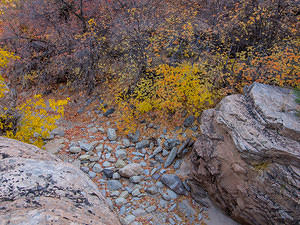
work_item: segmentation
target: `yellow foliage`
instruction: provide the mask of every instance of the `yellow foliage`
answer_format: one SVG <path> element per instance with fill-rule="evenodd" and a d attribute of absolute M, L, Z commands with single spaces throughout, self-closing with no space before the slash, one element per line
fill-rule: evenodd
<path fill-rule="evenodd" d="M 60 118 L 64 116 L 64 107 L 68 102 L 69 99 L 55 101 L 54 99 L 49 99 L 48 104 L 50 109 L 48 109 L 46 102 L 40 95 L 35 95 L 33 99 L 30 99 L 16 109 L 21 113 L 21 119 L 19 123 L 15 132 L 11 130 L 6 131 L 6 135 L 7 137 L 15 139 L 41 147 L 44 145 L 44 139 L 48 138 L 51 131 L 57 127 L 56 123 Z"/>
<path fill-rule="evenodd" d="M 219 96 L 218 91 L 214 90 L 213 85 L 207 77 L 204 68 L 199 65 L 192 65 L 188 63 L 182 63 L 175 67 L 164 64 L 157 67 L 154 71 L 157 75 L 157 77 L 141 79 L 130 96 L 125 96 L 119 93 L 117 97 L 117 102 L 122 111 L 122 117 L 123 121 L 120 124 L 120 128 L 128 128 L 133 131 L 136 126 L 132 122 L 139 116 L 151 111 L 156 111 L 162 114 L 166 115 L 170 113 L 175 113 L 185 111 L 192 113 L 197 116 L 204 110 L 213 106 L 218 98 Z M 132 123 L 128 127 L 128 122 Z"/>

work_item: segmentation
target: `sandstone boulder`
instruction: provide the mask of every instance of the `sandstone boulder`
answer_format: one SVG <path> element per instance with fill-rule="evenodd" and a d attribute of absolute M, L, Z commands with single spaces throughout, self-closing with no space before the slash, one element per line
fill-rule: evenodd
<path fill-rule="evenodd" d="M 49 153 L 34 146 L 13 140 L 0 137 L 0 224 L 85 224 L 120 224 L 118 219 L 109 209 L 105 199 L 99 192 L 97 186 L 81 171 L 70 164 L 63 162 Z"/>
<path fill-rule="evenodd" d="M 224 98 L 216 108 L 204 111 L 201 118 L 201 135 L 195 144 L 191 158 L 193 165 L 193 176 L 198 181 L 200 186 L 205 188 L 210 196 L 225 212 L 238 221 L 244 224 L 298 224 L 300 220 L 299 208 L 300 184 L 300 121 L 295 112 L 299 106 L 295 102 L 295 96 L 291 90 L 255 83 L 245 90 L 245 95 L 232 95 Z"/>

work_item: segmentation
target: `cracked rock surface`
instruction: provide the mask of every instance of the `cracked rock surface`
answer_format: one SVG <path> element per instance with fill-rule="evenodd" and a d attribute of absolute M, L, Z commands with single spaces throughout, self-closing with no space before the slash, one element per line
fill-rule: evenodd
<path fill-rule="evenodd" d="M 105 200 L 98 190 L 97 186 L 81 171 L 70 164 L 63 162 L 54 156 L 34 146 L 6 138 L 0 137 L 0 224 L 101 224 L 111 224 L 115 225 L 119 224 L 119 220 L 110 210 L 107 205 Z"/>
<path fill-rule="evenodd" d="M 244 224 L 298 224 L 300 220 L 299 212 L 300 180 L 300 121 L 296 114 L 298 106 L 295 101 L 295 96 L 291 90 L 255 83 L 246 90 L 245 95 L 232 95 L 224 98 L 215 109 L 210 109 L 203 112 L 201 119 L 201 134 L 194 146 L 192 160 L 194 168 L 193 173 L 200 186 L 205 188 L 212 199 L 229 215 Z"/>

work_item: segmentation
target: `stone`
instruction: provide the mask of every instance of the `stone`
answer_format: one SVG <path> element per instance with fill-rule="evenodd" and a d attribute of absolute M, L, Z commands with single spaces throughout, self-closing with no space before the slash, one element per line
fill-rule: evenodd
<path fill-rule="evenodd" d="M 57 154 L 59 152 L 65 147 L 64 143 L 66 139 L 64 138 L 58 138 L 60 139 L 55 139 L 47 142 L 43 147 L 45 148 L 45 150 L 53 154 Z"/>
<path fill-rule="evenodd" d="M 186 149 L 189 145 L 189 144 L 191 141 L 191 139 L 189 138 L 187 139 L 182 143 L 178 149 L 177 153 L 177 157 L 180 158 L 184 156 L 183 152 L 185 148 Z"/>
<path fill-rule="evenodd" d="M 171 199 L 176 199 L 177 198 L 177 194 L 173 191 L 169 189 L 166 190 L 166 191 L 168 195 Z"/>
<path fill-rule="evenodd" d="M 144 209 L 140 208 L 133 210 L 132 213 L 134 216 L 138 217 L 142 216 L 146 214 L 146 211 Z"/>
<path fill-rule="evenodd" d="M 131 182 L 135 184 L 136 184 L 140 183 L 143 179 L 143 176 L 132 176 L 131 178 L 130 176 L 130 180 L 129 178 L 130 182 Z"/>
<path fill-rule="evenodd" d="M 176 193 L 180 195 L 186 195 L 187 193 L 187 192 L 184 187 L 182 183 L 182 182 L 179 177 L 173 174 L 163 174 L 161 178 L 161 182 L 163 183 Z"/>
<path fill-rule="evenodd" d="M 193 208 L 188 201 L 188 200 L 185 199 L 178 203 L 178 210 L 184 214 L 186 218 L 187 218 L 192 221 L 195 219 L 196 212 Z"/>
<path fill-rule="evenodd" d="M 165 141 L 163 145 L 165 149 L 170 150 L 180 144 L 180 141 L 177 139 L 169 139 L 165 140 Z"/>
<path fill-rule="evenodd" d="M 119 174 L 124 177 L 131 178 L 129 177 L 141 175 L 143 172 L 143 170 L 141 166 L 139 165 L 141 164 L 133 163 L 131 164 L 129 164 L 119 170 Z"/>
<path fill-rule="evenodd" d="M 87 173 L 89 172 L 89 168 L 84 166 L 84 167 L 79 168 L 84 172 Z"/>
<path fill-rule="evenodd" d="M 121 218 L 120 221 L 122 225 L 130 225 L 134 222 L 135 218 L 135 216 L 133 215 L 128 215 L 124 218 Z"/>
<path fill-rule="evenodd" d="M 100 164 L 98 164 L 98 163 L 94 165 L 92 169 L 94 171 L 92 172 L 99 173 L 103 171 L 103 169 Z"/>
<path fill-rule="evenodd" d="M 177 148 L 175 147 L 173 147 L 164 164 L 165 169 L 166 168 L 172 164 L 177 154 Z"/>
<path fill-rule="evenodd" d="M 113 170 L 105 168 L 104 170 L 103 168 L 103 173 L 105 176 L 106 177 L 111 179 L 113 175 L 114 171 L 113 173 Z"/>
<path fill-rule="evenodd" d="M 119 173 L 115 172 L 114 174 L 113 172 L 113 177 L 112 178 L 116 180 L 119 180 L 120 178 L 120 177 Z"/>
<path fill-rule="evenodd" d="M 92 178 L 96 177 L 96 173 L 92 171 L 89 171 L 88 174 L 90 178 Z"/>
<path fill-rule="evenodd" d="M 146 208 L 146 212 L 149 213 L 155 212 L 154 211 L 158 208 L 154 205 L 152 206 L 150 206 Z"/>
<path fill-rule="evenodd" d="M 180 159 L 176 160 L 173 166 L 175 170 L 179 169 L 182 163 L 182 161 L 183 160 Z"/>
<path fill-rule="evenodd" d="M 103 116 L 107 117 L 115 112 L 115 109 L 113 108 L 108 109 L 104 114 L 103 112 Z"/>
<path fill-rule="evenodd" d="M 89 160 L 91 156 L 87 154 L 83 154 L 85 155 L 81 155 L 78 159 L 82 161 L 86 161 Z"/>
<path fill-rule="evenodd" d="M 130 147 L 131 143 L 130 145 L 130 140 L 126 138 L 124 138 L 123 137 L 122 142 L 125 148 L 126 146 L 126 148 Z"/>
<path fill-rule="evenodd" d="M 122 159 L 126 158 L 127 154 L 128 153 L 124 150 L 117 150 L 115 153 L 116 158 L 121 159 Z"/>
<path fill-rule="evenodd" d="M 137 197 L 141 196 L 139 195 L 141 194 L 139 189 L 138 188 L 134 190 L 133 190 L 131 194 L 133 195 L 131 196 Z"/>
<path fill-rule="evenodd" d="M 122 168 L 126 166 L 126 164 L 122 159 L 118 159 L 116 163 L 115 164 L 116 167 L 118 168 Z"/>
<path fill-rule="evenodd" d="M 111 167 L 111 163 L 107 161 L 106 160 L 103 164 L 103 167 Z"/>
<path fill-rule="evenodd" d="M 81 141 L 79 143 L 80 148 L 85 151 L 89 152 L 93 150 L 94 148 L 95 147 L 91 144 Z"/>
<path fill-rule="evenodd" d="M 150 143 L 150 141 L 148 140 L 143 140 L 137 143 L 136 144 L 136 148 L 137 150 L 140 149 L 144 148 L 149 147 Z"/>
<path fill-rule="evenodd" d="M 129 196 L 129 192 L 127 191 L 123 191 L 122 193 L 121 191 L 120 197 L 125 198 L 125 199 Z"/>
<path fill-rule="evenodd" d="M 50 135 L 62 137 L 66 136 L 65 135 L 65 133 L 63 129 L 59 128 L 55 128 L 55 129 L 51 131 Z"/>
<path fill-rule="evenodd" d="M 106 202 L 105 198 L 100 193 L 97 186 L 89 179 L 87 175 L 71 164 L 63 162 L 55 156 L 32 145 L 27 144 L 14 140 L 0 137 L 0 178 L 1 182 L 0 189 L 0 203 L 1 207 L 0 214 L 0 224 L 38 224 L 45 225 L 50 223 L 61 224 L 116 224 L 120 224 L 117 216 L 113 214 Z"/>
<path fill-rule="evenodd" d="M 139 139 L 140 135 L 140 134 L 139 130 L 136 130 L 135 134 L 130 133 L 129 135 L 128 133 L 128 137 L 133 143 L 137 143 Z"/>
<path fill-rule="evenodd" d="M 164 149 L 163 148 L 162 155 L 164 158 L 165 156 L 169 155 L 169 151 L 166 150 Z"/>
<path fill-rule="evenodd" d="M 120 194 L 120 192 L 118 191 L 113 191 L 110 193 L 110 197 L 118 197 Z"/>
<path fill-rule="evenodd" d="M 296 97 L 292 90 L 261 84 L 255 83 L 244 90 L 244 95 L 231 95 L 224 98 L 215 109 L 205 110 L 201 116 L 201 134 L 194 145 L 191 160 L 193 167 L 192 175 L 199 182 L 198 187 L 207 190 L 209 195 L 221 209 L 225 210 L 233 218 L 243 224 L 296 224 L 299 219 L 299 204 L 300 164 L 300 121 L 295 114 L 299 106 L 295 101 Z M 283 186 L 285 191 L 279 191 Z"/>
<path fill-rule="evenodd" d="M 90 127 L 87 131 L 89 132 L 87 133 L 93 134 L 97 132 L 98 132 L 98 128 L 94 127 L 91 128 Z"/>
<path fill-rule="evenodd" d="M 107 182 L 107 186 L 108 190 L 113 191 L 120 190 L 122 187 L 122 183 L 121 185 L 120 181 L 116 180 L 108 180 Z"/>
<path fill-rule="evenodd" d="M 127 200 L 124 198 L 120 198 L 120 197 L 116 199 L 115 202 L 116 206 L 120 206 L 119 207 L 127 203 Z"/>
<path fill-rule="evenodd" d="M 117 135 L 115 129 L 109 128 L 107 130 L 107 136 L 110 141 L 115 141 L 117 139 Z"/>
<path fill-rule="evenodd" d="M 151 186 L 147 188 L 145 188 L 145 190 L 146 192 L 152 195 L 154 195 L 158 193 L 158 188 L 155 186 Z"/>
<path fill-rule="evenodd" d="M 81 152 L 81 148 L 76 146 L 73 146 L 69 148 L 69 151 L 72 153 L 76 153 L 74 154 L 79 153 Z"/>
<path fill-rule="evenodd" d="M 186 119 L 185 119 L 183 124 L 185 128 L 186 127 L 189 127 L 193 125 L 195 118 L 193 115 L 188 116 Z"/>

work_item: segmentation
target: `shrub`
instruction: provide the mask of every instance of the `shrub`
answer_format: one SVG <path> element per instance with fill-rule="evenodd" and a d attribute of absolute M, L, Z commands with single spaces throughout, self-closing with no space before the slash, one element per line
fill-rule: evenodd
<path fill-rule="evenodd" d="M 213 85 L 204 68 L 198 65 L 192 65 L 188 63 L 183 63 L 176 66 L 170 66 L 165 64 L 161 65 L 154 69 L 156 76 L 142 79 L 140 81 L 136 86 L 132 94 L 125 96 L 121 94 L 117 97 L 117 101 L 121 109 L 123 109 L 123 125 L 127 125 L 125 126 L 120 125 L 121 128 L 130 127 L 130 129 L 136 127 L 133 125 L 128 126 L 128 124 L 127 123 L 137 118 L 138 116 L 151 111 L 155 111 L 165 116 L 169 114 L 173 115 L 184 111 L 195 114 L 197 117 L 204 110 L 213 106 L 220 95 L 218 91 L 214 89 Z"/>

